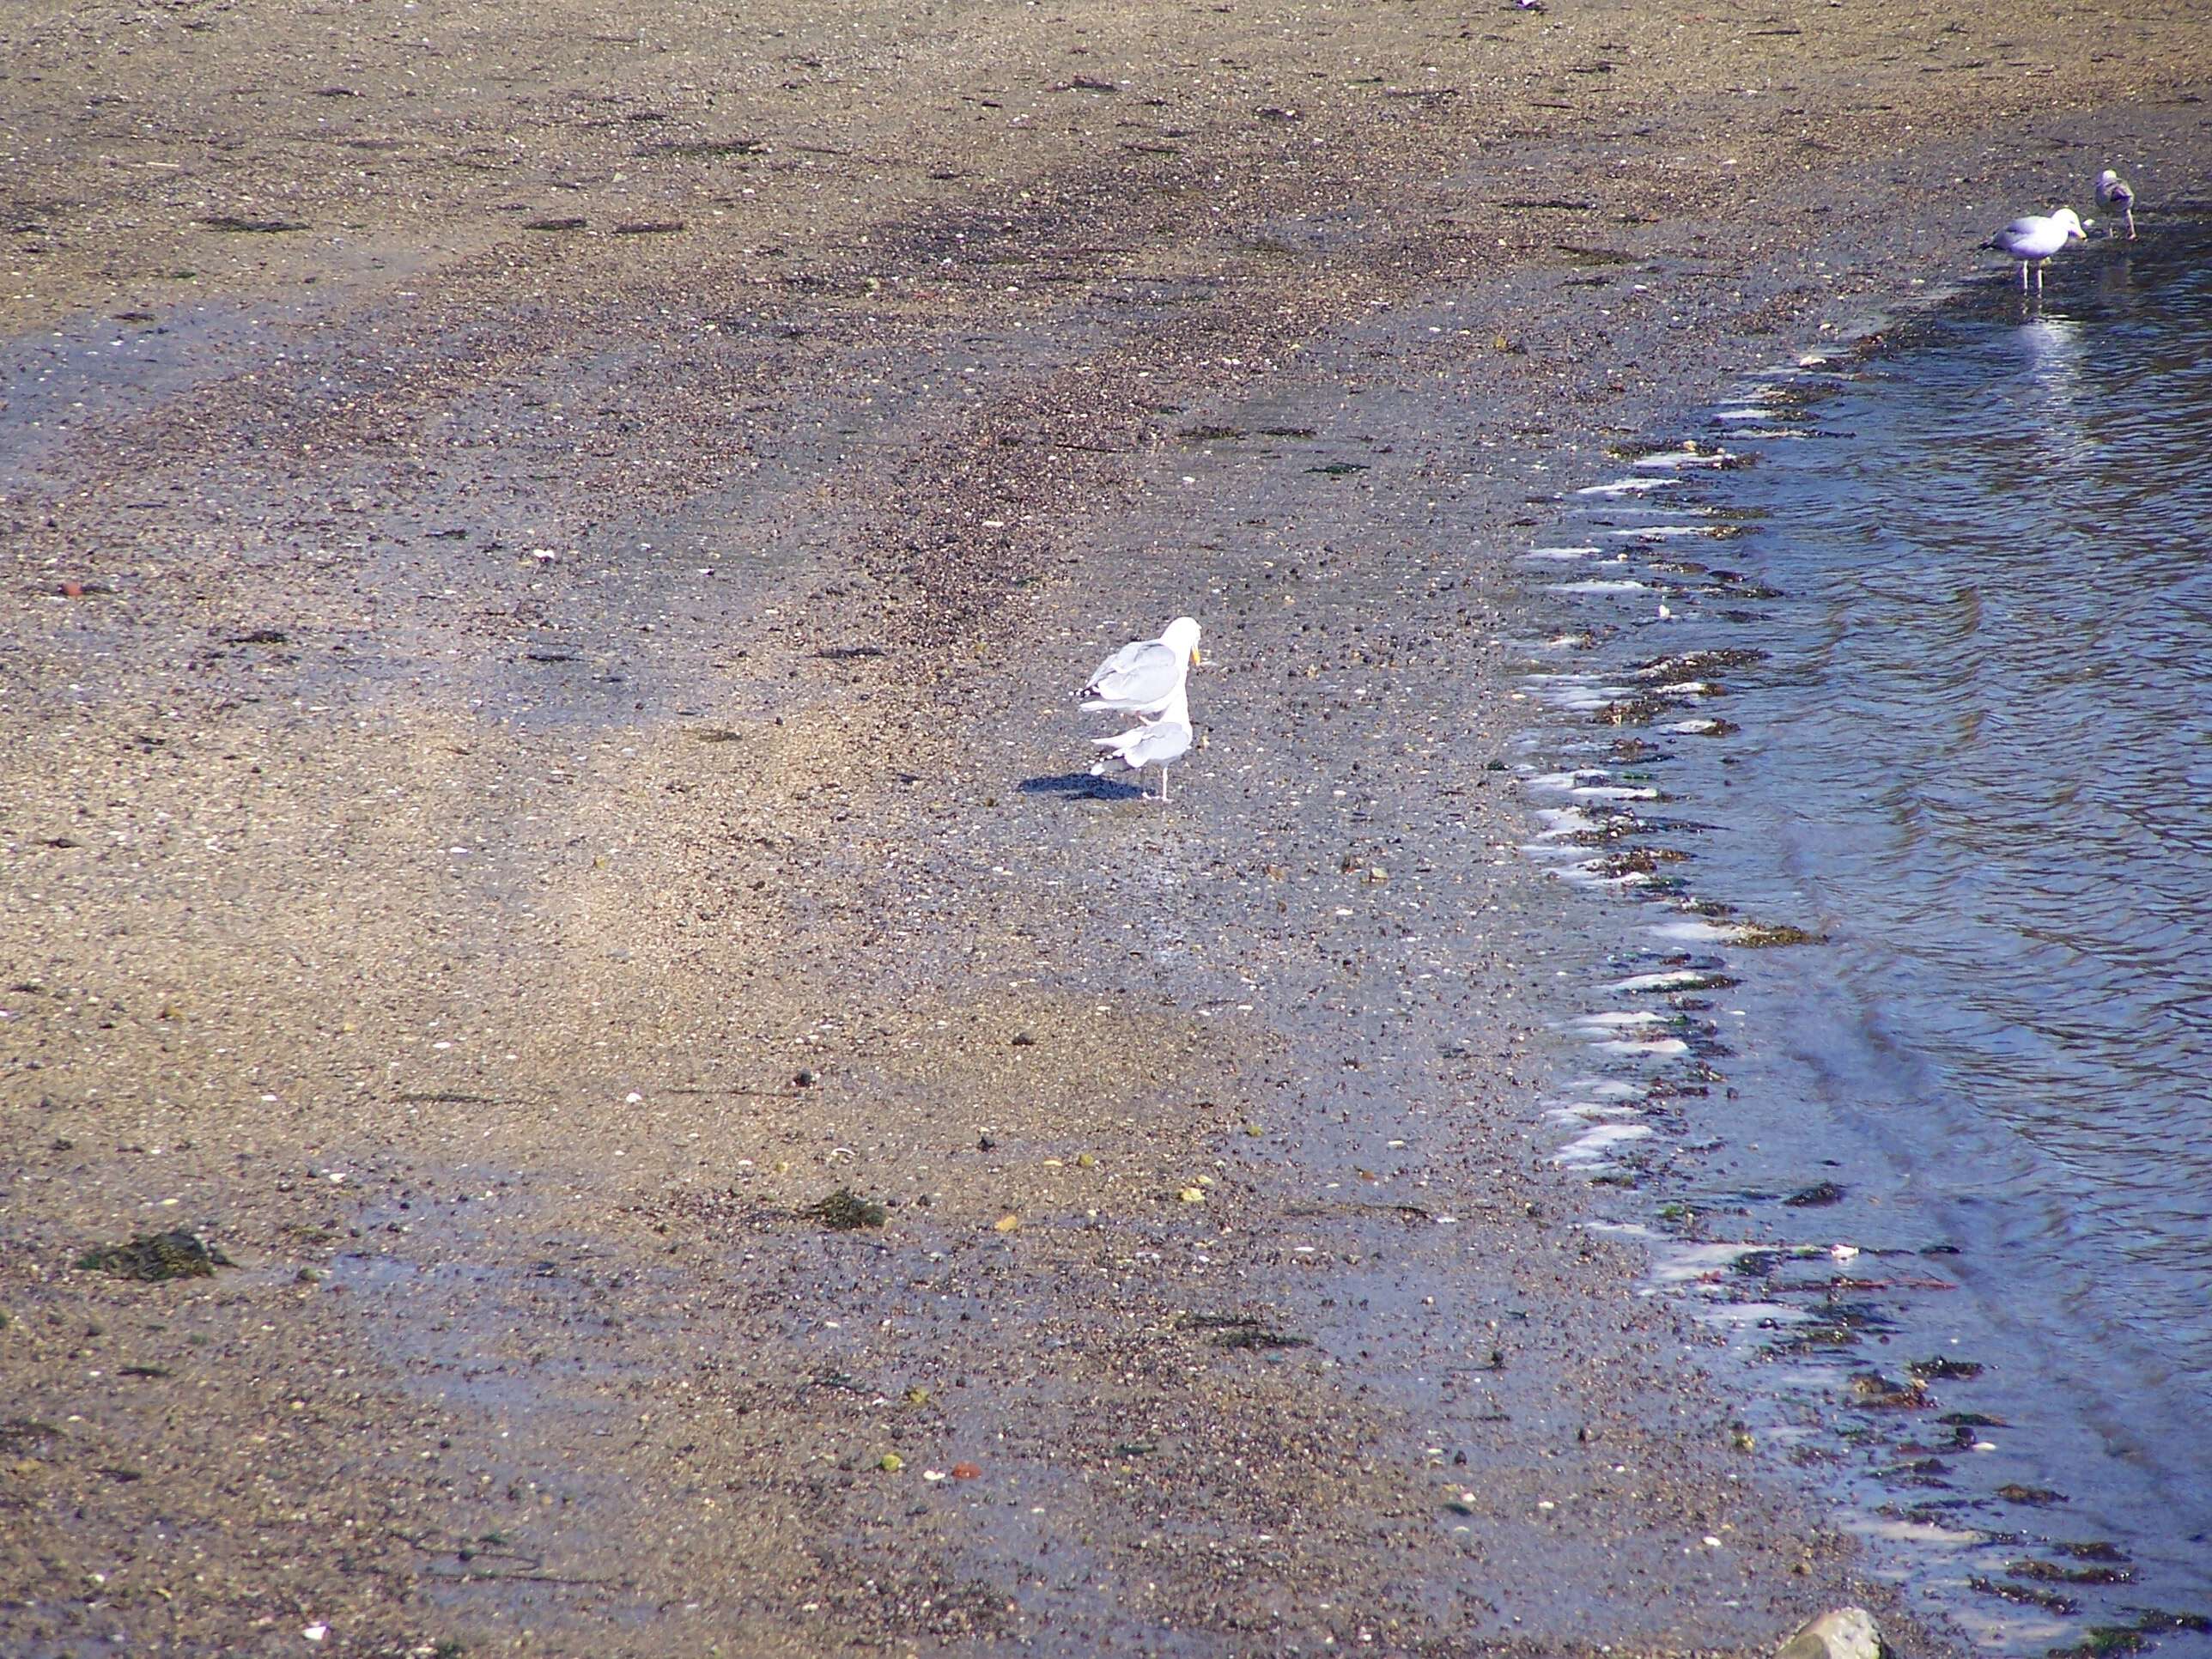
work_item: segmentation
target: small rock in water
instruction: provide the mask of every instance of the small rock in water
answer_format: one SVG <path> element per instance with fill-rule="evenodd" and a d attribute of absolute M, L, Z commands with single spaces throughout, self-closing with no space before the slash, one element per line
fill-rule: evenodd
<path fill-rule="evenodd" d="M 1937 1355 L 1924 1360 L 1910 1362 L 1906 1368 L 1909 1376 L 1916 1382 L 1971 1380 L 1980 1376 L 1985 1367 L 1979 1362 L 1958 1360 Z"/>
<path fill-rule="evenodd" d="M 1826 943 L 1826 937 L 1795 925 L 1744 922 L 1736 924 L 1732 930 L 1734 942 L 1742 948 L 1767 949 Z"/>
<path fill-rule="evenodd" d="M 1801 1189 L 1784 1200 L 1786 1205 L 1799 1207 L 1819 1207 L 1837 1204 L 1845 1196 L 1845 1189 L 1836 1182 L 1824 1180 Z"/>
<path fill-rule="evenodd" d="M 1916 1382 L 1901 1382 L 1870 1370 L 1852 1375 L 1847 1391 L 1850 1403 L 1863 1407 L 1883 1409 L 1914 1409 L 1930 1404 L 1929 1395 Z"/>
<path fill-rule="evenodd" d="M 1872 1614 L 1865 1608 L 1854 1607 L 1831 1611 L 1808 1622 L 1779 1649 L 1777 1659 L 1883 1659 L 1893 1652 L 1881 1638 Z"/>

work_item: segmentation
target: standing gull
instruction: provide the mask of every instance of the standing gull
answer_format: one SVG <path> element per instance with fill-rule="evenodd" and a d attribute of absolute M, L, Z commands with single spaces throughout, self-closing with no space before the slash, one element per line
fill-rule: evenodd
<path fill-rule="evenodd" d="M 2035 286 L 2039 294 L 2043 287 L 2043 264 L 2073 239 L 2087 239 L 2081 222 L 2071 208 L 2060 208 L 2047 216 L 2027 216 L 2012 222 L 1985 246 L 1996 247 L 2020 262 L 2022 292 L 2027 290 L 2029 265 L 2035 267 Z"/>
<path fill-rule="evenodd" d="M 1160 801 L 1168 800 L 1168 766 L 1190 750 L 1194 737 L 1184 687 L 1177 683 L 1159 717 L 1115 737 L 1091 740 L 1106 751 L 1091 768 L 1091 776 L 1103 775 L 1117 763 L 1139 773 L 1146 764 L 1157 764 L 1160 769 Z"/>
<path fill-rule="evenodd" d="M 2108 168 L 2101 172 L 2096 182 L 2096 195 L 2099 204 L 2106 209 L 2121 212 L 2124 216 L 2128 240 L 2135 240 L 2136 235 L 2133 213 L 2136 194 L 2130 185 L 2114 170 Z"/>
<path fill-rule="evenodd" d="M 1158 639 L 1133 642 L 1109 656 L 1100 665 L 1084 690 L 1083 708 L 1133 713 L 1147 720 L 1159 718 L 1182 699 L 1188 669 L 1202 660 L 1198 649 L 1200 625 L 1188 616 L 1174 619 Z"/>

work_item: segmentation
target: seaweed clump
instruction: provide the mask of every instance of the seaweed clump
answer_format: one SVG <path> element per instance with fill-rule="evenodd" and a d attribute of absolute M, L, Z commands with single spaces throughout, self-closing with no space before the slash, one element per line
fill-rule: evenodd
<path fill-rule="evenodd" d="M 2104 1565 L 2070 1568 L 2039 1559 L 2028 1558 L 2011 1561 L 2005 1570 L 2014 1577 L 2037 1582 L 2081 1585 L 2110 1585 L 2133 1583 L 2135 1574 L 2131 1566 Z"/>
<path fill-rule="evenodd" d="M 1826 938 L 1793 924 L 1738 923 L 1734 929 L 1733 942 L 1742 948 L 1774 948 L 1824 943 Z"/>
<path fill-rule="evenodd" d="M 1309 1339 L 1291 1335 L 1269 1327 L 1263 1320 L 1248 1316 L 1214 1314 L 1188 1314 L 1177 1322 L 1188 1329 L 1206 1331 L 1213 1345 L 1226 1349 L 1275 1350 L 1311 1346 Z"/>
<path fill-rule="evenodd" d="M 80 1257 L 76 1265 L 80 1270 L 105 1272 L 119 1278 L 146 1282 L 158 1282 L 183 1278 L 211 1277 L 217 1267 L 235 1266 L 218 1248 L 211 1247 L 192 1232 L 177 1230 L 156 1235 L 143 1235 L 121 1244 L 96 1248 Z"/>
<path fill-rule="evenodd" d="M 1968 1577 L 1967 1586 L 1978 1593 L 2025 1606 L 2033 1606 L 2057 1615 L 2069 1616 L 2080 1612 L 2079 1601 L 2061 1593 L 1994 1580 L 1982 1574 Z"/>
<path fill-rule="evenodd" d="M 888 1218 L 887 1208 L 880 1202 L 859 1196 L 848 1188 L 842 1188 L 800 1212 L 832 1231 L 855 1231 L 884 1227 Z"/>

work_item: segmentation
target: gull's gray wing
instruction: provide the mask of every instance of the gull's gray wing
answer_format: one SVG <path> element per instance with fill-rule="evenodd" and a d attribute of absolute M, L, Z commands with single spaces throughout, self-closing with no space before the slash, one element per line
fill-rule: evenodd
<path fill-rule="evenodd" d="M 1192 745 L 1193 730 L 1186 721 L 1164 720 L 1109 738 L 1093 739 L 1094 743 L 1109 750 L 1132 769 L 1155 763 L 1164 764 L 1183 756 Z"/>
<path fill-rule="evenodd" d="M 1109 706 L 1134 708 L 1164 701 L 1172 692 L 1185 663 L 1181 654 L 1158 640 L 1132 644 L 1105 660 L 1085 688 L 1085 695 Z"/>

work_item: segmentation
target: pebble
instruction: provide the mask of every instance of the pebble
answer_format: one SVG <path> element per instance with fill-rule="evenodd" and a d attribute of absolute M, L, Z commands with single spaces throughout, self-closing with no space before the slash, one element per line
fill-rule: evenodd
<path fill-rule="evenodd" d="M 1779 1649 L 1776 1659 L 1883 1659 L 1890 1651 L 1882 1639 L 1872 1614 L 1865 1607 L 1850 1607 L 1826 1613 L 1802 1627 Z"/>

